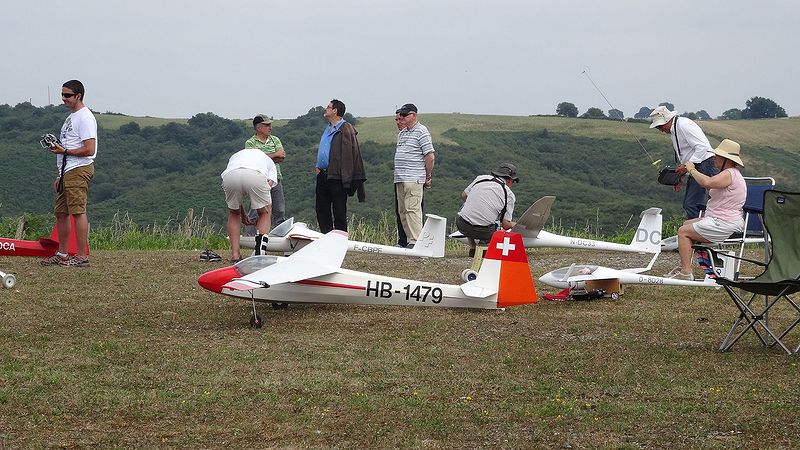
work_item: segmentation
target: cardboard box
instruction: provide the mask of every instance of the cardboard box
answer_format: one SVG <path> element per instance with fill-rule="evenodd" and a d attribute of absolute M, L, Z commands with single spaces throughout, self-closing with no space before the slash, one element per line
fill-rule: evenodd
<path fill-rule="evenodd" d="M 609 280 L 588 280 L 585 282 L 586 290 L 589 291 L 600 289 L 602 289 L 606 292 L 605 296 L 607 297 L 615 292 L 620 294 L 618 295 L 624 295 L 624 288 L 622 284 L 616 279 L 611 279 Z"/>

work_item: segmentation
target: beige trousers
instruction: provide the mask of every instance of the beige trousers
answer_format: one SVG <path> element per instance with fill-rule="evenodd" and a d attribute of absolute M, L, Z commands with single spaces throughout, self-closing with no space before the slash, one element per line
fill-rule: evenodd
<path fill-rule="evenodd" d="M 409 244 L 414 244 L 420 236 L 423 222 L 422 215 L 423 184 L 415 182 L 400 182 L 395 184 L 396 193 L 398 202 L 398 213 Z"/>

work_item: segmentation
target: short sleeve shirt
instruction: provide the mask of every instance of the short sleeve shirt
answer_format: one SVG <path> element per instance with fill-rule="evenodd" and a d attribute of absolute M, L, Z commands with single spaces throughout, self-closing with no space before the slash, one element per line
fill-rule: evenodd
<path fill-rule="evenodd" d="M 505 216 L 501 219 L 511 221 L 515 204 L 515 195 L 508 186 L 493 180 L 495 177 L 488 175 L 477 176 L 464 190 L 467 195 L 465 202 L 458 214 L 469 223 L 476 226 L 484 226 L 492 224 L 499 219 L 499 215 L 506 203 L 506 192 L 508 200 Z"/>
<path fill-rule="evenodd" d="M 396 151 L 394 161 L 394 182 L 413 182 L 424 183 L 426 178 L 425 163 L 425 156 L 430 153 L 435 151 L 430 133 L 425 126 L 418 122 L 410 129 L 404 129 L 400 131 L 398 135 Z"/>
<path fill-rule="evenodd" d="M 67 172 L 78 167 L 85 166 L 93 163 L 98 151 L 97 138 L 97 122 L 89 107 L 84 107 L 79 110 L 70 114 L 65 121 L 61 129 L 60 135 L 60 139 L 63 145 L 66 150 L 77 149 L 83 146 L 83 142 L 90 139 L 95 139 L 95 153 L 91 156 L 80 156 L 68 155 L 65 172 Z M 56 155 L 56 163 L 57 169 L 60 174 L 63 155 Z"/>
<path fill-rule="evenodd" d="M 276 152 L 283 147 L 280 139 L 273 135 L 269 136 L 266 142 L 262 142 L 256 135 L 254 135 L 245 142 L 245 148 L 256 148 L 262 151 L 268 155 Z M 280 168 L 280 164 L 275 164 L 276 167 L 278 180 L 282 180 L 282 174 Z"/>

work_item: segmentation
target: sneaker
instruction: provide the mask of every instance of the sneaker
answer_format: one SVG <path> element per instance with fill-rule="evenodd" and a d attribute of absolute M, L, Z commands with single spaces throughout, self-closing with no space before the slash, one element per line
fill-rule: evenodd
<path fill-rule="evenodd" d="M 665 278 L 694 281 L 693 273 L 683 273 L 680 267 L 677 267 L 668 273 L 664 275 Z"/>
<path fill-rule="evenodd" d="M 39 262 L 43 266 L 56 266 L 61 264 L 69 258 L 66 256 L 62 256 L 57 253 L 49 257 L 43 259 Z"/>
<path fill-rule="evenodd" d="M 90 267 L 89 259 L 85 257 L 73 256 L 66 259 L 62 260 L 59 264 L 66 267 Z"/>
<path fill-rule="evenodd" d="M 222 260 L 221 256 L 214 252 L 209 250 L 205 250 L 200 254 L 199 259 L 201 261 L 213 262 L 217 262 Z"/>

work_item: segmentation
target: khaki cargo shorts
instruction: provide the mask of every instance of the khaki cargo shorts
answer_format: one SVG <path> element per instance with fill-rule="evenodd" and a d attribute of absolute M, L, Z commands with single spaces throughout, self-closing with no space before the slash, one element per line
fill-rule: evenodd
<path fill-rule="evenodd" d="M 255 170 L 244 168 L 239 168 L 227 173 L 223 178 L 223 188 L 226 198 L 226 203 L 229 209 L 237 211 L 242 204 L 244 195 L 248 196 L 250 200 L 250 207 L 253 209 L 259 209 L 271 205 L 270 187 L 266 176 Z"/>
<path fill-rule="evenodd" d="M 94 171 L 93 164 L 77 167 L 65 173 L 64 175 L 63 192 L 57 193 L 54 210 L 56 214 L 67 214 L 71 215 L 80 214 L 85 214 L 87 206 L 89 181 L 92 179 Z"/>

